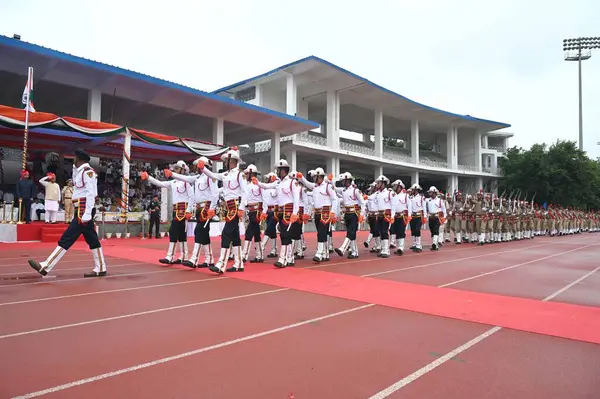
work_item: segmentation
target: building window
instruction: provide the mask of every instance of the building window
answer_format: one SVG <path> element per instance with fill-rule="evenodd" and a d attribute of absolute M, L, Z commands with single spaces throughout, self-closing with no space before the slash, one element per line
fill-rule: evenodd
<path fill-rule="evenodd" d="M 235 98 L 236 100 L 246 102 L 252 100 L 256 98 L 256 87 L 254 86 L 249 88 L 241 90 L 235 93 Z"/>

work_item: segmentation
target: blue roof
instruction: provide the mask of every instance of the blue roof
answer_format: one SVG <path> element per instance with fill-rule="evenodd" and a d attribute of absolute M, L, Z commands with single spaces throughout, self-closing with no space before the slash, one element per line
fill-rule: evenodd
<path fill-rule="evenodd" d="M 311 55 L 291 63 L 284 65 L 262 74 L 227 86 L 211 92 L 214 94 L 225 92 L 237 87 L 268 76 L 275 73 L 305 62 L 313 60 L 324 64 L 363 82 L 372 87 L 412 103 L 418 106 L 453 117 L 474 122 L 483 122 L 497 125 L 501 128 L 506 128 L 511 126 L 510 124 L 484 119 L 478 118 L 468 115 L 462 115 L 446 111 L 433 107 L 419 103 L 393 91 L 383 87 L 330 62 L 316 56 Z"/>
<path fill-rule="evenodd" d="M 110 73 L 127 77 L 167 88 L 181 91 L 190 94 L 239 107 L 243 109 L 251 110 L 289 121 L 310 126 L 309 130 L 321 126 L 317 123 L 291 115 L 246 103 L 214 94 L 162 79 L 126 69 L 107 64 L 62 52 L 38 45 L 29 43 L 6 36 L 0 34 L 0 44 L 22 50 L 36 53 L 43 56 L 54 58 Z"/>

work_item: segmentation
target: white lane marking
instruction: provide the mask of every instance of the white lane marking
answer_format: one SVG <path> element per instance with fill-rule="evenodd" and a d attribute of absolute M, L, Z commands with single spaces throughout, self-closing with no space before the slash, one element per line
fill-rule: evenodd
<path fill-rule="evenodd" d="M 116 274 L 110 274 L 110 268 L 109 270 L 109 274 L 101 279 L 105 279 L 123 277 L 141 275 L 145 275 L 161 273 L 182 271 L 180 269 L 173 269 L 153 271 L 148 271 L 136 273 Z M 8 284 L 0 285 L 0 289 L 3 288 L 17 287 L 42 284 L 47 284 L 47 281 L 40 281 L 38 282 L 25 283 L 13 284 Z M 65 279 L 52 281 L 52 284 L 74 281 L 79 281 L 83 280 L 90 281 L 95 281 L 99 278 L 88 278 L 82 277 L 80 278 Z"/>
<path fill-rule="evenodd" d="M 428 364 L 406 377 L 400 380 L 370 397 L 369 399 L 382 399 L 386 398 L 400 389 L 428 373 L 478 343 L 486 339 L 502 329 L 503 327 L 495 326 L 464 344 L 454 349 L 443 356 Z M 600 269 L 599 267 L 579 278 L 566 286 L 556 291 L 543 299 L 541 300 L 544 302 L 549 301 L 585 279 Z"/>
<path fill-rule="evenodd" d="M 442 261 L 427 264 L 411 266 L 410 267 L 400 268 L 389 270 L 361 275 L 361 277 L 369 277 L 392 273 L 415 269 L 428 267 L 438 265 L 452 263 L 457 262 L 465 260 L 475 259 L 485 257 L 492 255 L 498 255 L 508 253 L 517 252 L 549 245 L 548 243 L 543 245 L 539 245 L 531 246 L 520 248 L 515 248 L 508 250 L 486 253 L 480 255 L 476 255 L 462 258 L 459 258 Z"/>
<path fill-rule="evenodd" d="M 597 268 L 589 272 L 585 275 L 574 281 L 568 285 L 559 290 L 545 298 L 544 301 L 548 301 L 551 300 L 560 295 L 566 291 L 582 281 L 593 274 L 599 270 L 600 270 L 600 267 Z"/>
<path fill-rule="evenodd" d="M 401 256 L 402 257 L 392 255 L 388 258 L 379 258 L 379 257 L 368 259 L 352 260 L 343 262 L 325 263 L 303 267 L 304 269 L 324 268 L 339 265 L 343 265 L 355 263 L 363 263 L 375 261 L 383 262 L 388 261 L 396 261 L 410 257 L 427 255 L 430 254 L 435 254 L 467 251 L 487 248 L 489 247 L 466 244 L 465 246 L 460 248 L 448 249 L 441 251 L 426 251 L 419 253 L 414 253 Z M 547 243 L 521 248 L 517 247 L 510 250 L 504 251 L 501 253 L 523 250 L 531 248 L 547 246 L 551 245 L 552 243 L 545 241 Z M 390 272 L 401 270 L 402 269 L 396 269 Z M 387 273 L 386 271 L 381 273 Z M 515 244 L 511 242 L 510 244 Z"/>
<path fill-rule="evenodd" d="M 38 273 L 29 267 L 32 271 L 18 272 L 4 273 L 0 274 L 0 277 L 6 276 L 17 275 L 22 275 L 26 276 L 33 275 L 38 275 Z M 87 267 L 73 268 L 56 268 L 55 271 L 62 272 L 66 272 L 74 270 L 87 270 L 91 269 L 91 265 Z M 112 268 L 137 265 L 147 265 L 149 264 L 137 262 L 135 263 L 118 264 L 114 265 L 109 263 L 109 267 Z"/>
<path fill-rule="evenodd" d="M 67 389 L 86 384 L 147 368 L 214 350 L 263 337 L 292 329 L 316 322 L 347 314 L 375 306 L 374 303 L 360 306 L 333 313 L 292 324 L 250 335 L 213 345 L 204 347 L 191 351 L 126 368 L 111 372 L 94 376 L 43 390 L 16 397 L 12 399 L 27 399 L 61 391 Z"/>
<path fill-rule="evenodd" d="M 59 330 L 110 321 L 124 319 L 146 315 L 164 312 L 217 303 L 252 297 L 290 290 L 287 288 L 263 291 L 247 294 L 204 301 L 162 308 L 116 316 L 69 324 L 50 327 L 34 330 L 25 331 L 3 335 L 0 336 L 0 339 L 5 339 L 51 331 Z"/>
<path fill-rule="evenodd" d="M 497 332 L 501 330 L 501 327 L 493 327 L 482 334 L 449 352 L 443 356 L 428 364 L 408 376 L 384 389 L 369 398 L 370 399 L 381 399 L 385 398 L 426 374 L 478 343 L 482 341 Z"/>
<path fill-rule="evenodd" d="M 583 249 L 600 244 L 590 244 L 583 246 L 574 249 L 543 257 L 510 266 L 503 268 L 480 274 L 441 285 L 438 287 L 442 288 L 483 277 L 519 267 L 529 264 L 561 256 Z"/>
<path fill-rule="evenodd" d="M 40 298 L 10 302 L 0 303 L 0 306 L 4 306 L 24 304 L 54 300 L 88 296 L 131 291 L 155 288 L 160 288 L 178 285 L 198 283 L 210 281 L 216 281 L 229 279 L 229 277 L 209 277 L 199 279 L 176 282 L 159 284 L 143 286 L 109 290 L 88 292 L 77 294 L 49 297 Z"/>

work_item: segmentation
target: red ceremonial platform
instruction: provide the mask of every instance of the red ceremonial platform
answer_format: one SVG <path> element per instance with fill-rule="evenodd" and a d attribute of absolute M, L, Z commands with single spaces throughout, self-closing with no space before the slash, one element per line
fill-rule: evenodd
<path fill-rule="evenodd" d="M 43 222 L 33 222 L 29 224 L 0 224 L 0 242 L 29 242 L 33 241 L 50 242 L 57 242 L 60 238 L 62 234 L 67 228 L 68 224 L 63 223 L 51 224 L 47 224 Z M 81 236 L 78 241 L 84 241 L 83 236 Z"/>

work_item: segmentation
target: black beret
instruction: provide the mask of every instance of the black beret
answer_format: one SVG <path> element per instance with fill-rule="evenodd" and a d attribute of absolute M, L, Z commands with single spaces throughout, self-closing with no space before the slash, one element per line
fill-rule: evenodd
<path fill-rule="evenodd" d="M 88 153 L 81 149 L 76 149 L 74 152 L 75 155 L 77 159 L 78 159 L 85 162 L 89 162 L 91 158 L 90 157 Z"/>

